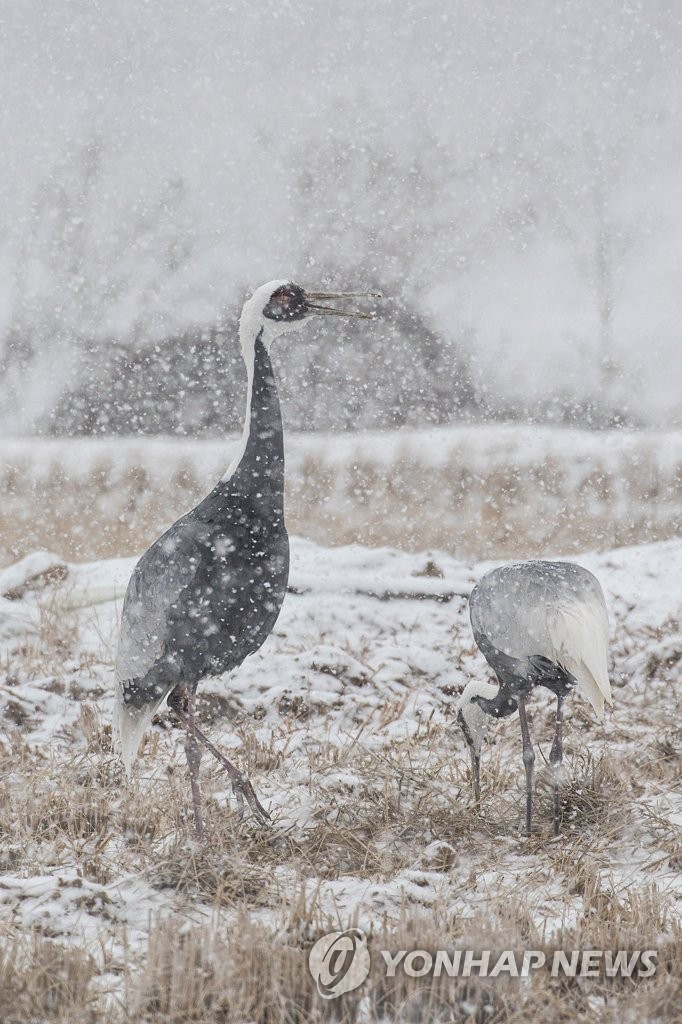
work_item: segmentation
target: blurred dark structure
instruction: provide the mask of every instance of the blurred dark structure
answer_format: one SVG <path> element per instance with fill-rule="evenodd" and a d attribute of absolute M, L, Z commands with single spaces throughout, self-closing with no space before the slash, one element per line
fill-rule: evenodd
<path fill-rule="evenodd" d="M 311 333 L 313 338 L 273 346 L 273 357 L 281 382 L 281 395 L 289 430 L 344 430 L 442 424 L 476 416 L 479 405 L 465 352 L 441 340 L 420 314 L 398 301 L 387 299 L 385 317 L 368 332 L 357 330 L 353 325 L 323 324 Z M 235 327 L 190 331 L 133 352 L 117 344 L 91 346 L 92 356 L 85 358 L 76 384 L 67 388 L 39 425 L 42 432 L 56 435 L 111 434 L 169 434 L 195 436 L 214 436 L 238 429 L 242 423 L 246 381 Z"/>

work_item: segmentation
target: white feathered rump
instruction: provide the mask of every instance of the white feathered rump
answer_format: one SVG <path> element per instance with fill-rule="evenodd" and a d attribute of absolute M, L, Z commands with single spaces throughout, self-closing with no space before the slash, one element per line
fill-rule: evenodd
<path fill-rule="evenodd" d="M 608 673 L 608 620 L 604 604 L 595 595 L 594 599 L 560 604 L 549 615 L 548 628 L 557 663 L 576 679 L 578 689 L 590 702 L 599 718 L 603 717 L 605 702 L 612 706 L 612 696 Z"/>

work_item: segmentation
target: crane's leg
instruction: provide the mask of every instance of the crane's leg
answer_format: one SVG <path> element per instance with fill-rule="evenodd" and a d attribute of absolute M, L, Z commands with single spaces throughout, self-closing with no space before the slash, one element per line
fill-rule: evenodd
<path fill-rule="evenodd" d="M 225 770 L 232 781 L 232 788 L 238 804 L 240 820 L 243 816 L 244 810 L 244 797 L 255 815 L 264 822 L 270 819 L 270 815 L 260 803 L 249 779 L 242 774 L 197 727 L 196 734 L 199 739 Z"/>
<path fill-rule="evenodd" d="M 532 821 L 533 770 L 535 758 L 533 746 L 529 730 L 525 704 L 526 700 L 525 696 L 518 696 L 518 705 L 519 718 L 521 726 L 523 747 L 523 760 L 526 776 L 526 835 L 531 835 Z"/>
<path fill-rule="evenodd" d="M 549 759 L 553 772 L 554 797 L 553 808 L 553 823 L 555 836 L 560 836 L 560 792 L 561 770 L 563 756 L 562 737 L 563 713 L 564 696 L 557 696 L 557 702 L 556 721 L 554 737 L 550 751 Z"/>
<path fill-rule="evenodd" d="M 480 754 L 477 754 L 473 746 L 470 746 L 471 765 L 475 807 L 480 810 L 481 799 L 480 784 Z"/>
<path fill-rule="evenodd" d="M 201 796 L 199 772 L 202 753 L 197 740 L 197 731 L 195 723 L 195 694 L 187 694 L 186 734 L 185 749 L 189 771 L 196 830 L 198 839 L 202 841 L 204 834 L 203 821 L 201 807 Z"/>
<path fill-rule="evenodd" d="M 240 821 L 243 816 L 244 810 L 244 797 L 253 812 L 260 821 L 265 822 L 270 819 L 270 815 L 260 803 L 249 779 L 244 776 L 218 749 L 195 724 L 192 719 L 192 733 L 218 761 L 230 777 L 234 794 L 238 804 Z M 176 715 L 189 730 L 188 721 L 189 717 L 183 706 L 183 702 L 175 697 L 176 691 L 175 689 L 168 698 L 168 704 Z"/>

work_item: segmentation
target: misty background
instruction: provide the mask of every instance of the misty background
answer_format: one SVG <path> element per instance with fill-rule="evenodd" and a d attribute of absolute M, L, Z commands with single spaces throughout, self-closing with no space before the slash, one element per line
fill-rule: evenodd
<path fill-rule="evenodd" d="M 0 4 L 0 128 L 5 144 L 0 170 L 0 428 L 6 434 L 150 433 L 221 434 L 242 424 L 245 380 L 236 338 L 236 319 L 246 292 L 268 279 L 287 276 L 311 288 L 382 289 L 388 298 L 381 324 L 323 322 L 274 349 L 289 428 L 352 429 L 506 418 L 598 426 L 680 426 L 682 279 L 682 12 L 673 2 L 453 2 L 238 2 L 25 0 Z"/>

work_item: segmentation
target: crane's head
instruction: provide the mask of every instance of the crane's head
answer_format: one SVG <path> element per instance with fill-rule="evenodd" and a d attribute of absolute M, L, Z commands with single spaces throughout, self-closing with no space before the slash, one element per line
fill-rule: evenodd
<path fill-rule="evenodd" d="M 489 683 L 472 681 L 465 687 L 456 706 L 457 720 L 469 749 L 471 759 L 472 779 L 476 804 L 480 804 L 480 757 L 482 745 L 492 716 L 489 711 L 485 710 L 485 702 L 493 699 L 499 692 L 497 687 Z"/>
<path fill-rule="evenodd" d="M 309 317 L 327 315 L 376 319 L 377 313 L 326 305 L 327 301 L 351 298 L 380 298 L 380 293 L 339 293 L 306 291 L 301 286 L 289 281 L 272 281 L 259 287 L 244 305 L 240 320 L 240 332 L 243 346 L 255 343 L 255 338 L 260 335 L 267 349 L 275 337 L 296 329 Z"/>

